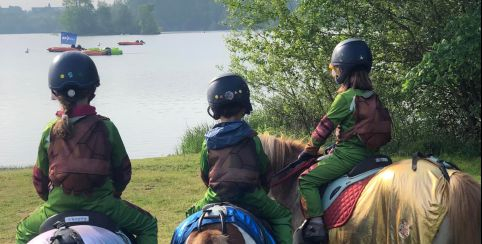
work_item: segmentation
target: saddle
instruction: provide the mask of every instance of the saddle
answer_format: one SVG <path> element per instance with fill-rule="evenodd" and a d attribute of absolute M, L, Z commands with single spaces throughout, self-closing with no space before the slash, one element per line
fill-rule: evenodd
<path fill-rule="evenodd" d="M 184 244 L 192 232 L 197 231 L 202 231 L 202 228 L 208 225 L 215 224 L 220 224 L 222 233 L 226 233 L 226 223 L 235 224 L 253 238 L 256 244 L 276 244 L 275 240 L 266 227 L 264 227 L 258 219 L 247 211 L 239 207 L 226 203 L 207 204 L 202 210 L 191 215 L 178 225 L 171 239 L 171 244 Z"/>
<path fill-rule="evenodd" d="M 374 175 L 385 167 L 390 165 L 392 161 L 387 155 L 376 155 L 363 160 L 347 174 L 331 182 L 320 189 L 320 194 L 322 197 L 322 204 L 324 212 L 324 221 L 327 229 L 337 228 L 344 225 L 350 218 L 356 205 L 357 201 L 365 187 Z M 424 159 L 438 167 L 447 181 L 451 178 L 448 176 L 447 169 L 459 169 L 456 165 L 450 162 L 444 161 L 433 156 L 417 152 L 412 155 L 412 170 L 417 171 L 417 163 L 419 159 Z M 318 161 L 323 159 L 324 156 L 317 159 Z"/>
<path fill-rule="evenodd" d="M 112 232 L 112 235 L 116 236 L 117 240 L 110 240 L 114 243 L 127 243 L 125 244 L 135 243 L 132 235 L 125 233 L 117 227 L 117 225 L 107 216 L 99 212 L 83 210 L 75 210 L 71 211 L 65 211 L 52 216 L 45 220 L 41 225 L 38 232 L 42 235 L 46 235 L 50 232 L 55 231 L 53 237 L 51 238 L 52 244 L 54 240 L 60 241 L 65 240 L 76 240 L 72 243 L 83 243 L 75 228 L 78 228 L 84 232 L 84 235 L 87 227 L 89 232 L 94 230 L 102 232 L 95 232 L 95 235 L 99 235 L 99 233 L 104 233 L 106 234 Z M 87 238 L 87 244 L 92 242 L 94 239 Z M 39 240 L 42 240 L 39 234 Z M 72 237 L 79 237 L 77 238 L 70 238 Z M 70 243 L 69 241 L 64 243 Z"/>
<path fill-rule="evenodd" d="M 322 197 L 322 202 L 324 213 L 324 221 L 327 229 L 330 229 L 342 226 L 348 221 L 352 214 L 357 201 L 365 187 L 373 176 L 382 169 L 392 163 L 392 160 L 387 155 L 375 155 L 364 159 L 348 173 L 331 182 L 320 189 L 320 194 Z M 317 160 L 323 160 L 322 156 Z"/>

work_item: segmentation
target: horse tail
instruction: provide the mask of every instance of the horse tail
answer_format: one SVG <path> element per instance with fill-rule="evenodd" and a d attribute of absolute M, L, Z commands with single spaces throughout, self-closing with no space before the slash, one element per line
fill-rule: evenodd
<path fill-rule="evenodd" d="M 228 244 L 228 236 L 224 235 L 218 230 L 213 230 L 209 229 L 201 232 L 198 232 L 197 235 L 193 236 L 191 241 L 188 241 L 188 243 L 193 244 Z"/>
<path fill-rule="evenodd" d="M 452 236 L 454 243 L 481 243 L 481 234 L 480 230 L 481 226 L 481 185 L 477 182 L 468 174 L 460 172 L 456 172 L 450 177 L 449 192 L 449 200 L 447 214 L 449 225 L 452 230 L 453 236 Z"/>

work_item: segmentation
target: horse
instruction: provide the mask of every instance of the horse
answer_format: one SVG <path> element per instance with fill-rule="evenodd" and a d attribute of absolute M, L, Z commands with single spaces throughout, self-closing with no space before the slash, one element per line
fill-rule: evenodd
<path fill-rule="evenodd" d="M 191 215 L 178 225 L 171 240 L 171 244 L 203 244 L 210 243 L 214 244 L 251 243 L 276 244 L 275 240 L 263 223 L 246 210 L 227 202 L 210 204 L 204 206 L 202 210 Z"/>
<path fill-rule="evenodd" d="M 74 211 L 66 211 L 52 216 L 43 222 L 40 228 L 40 234 L 28 242 L 28 244 L 39 244 L 62 243 L 76 243 L 91 244 L 100 243 L 123 244 L 129 244 L 133 243 L 133 236 L 126 234 L 116 227 L 115 223 L 108 217 L 101 213 L 83 210 L 76 210 Z"/>
<path fill-rule="evenodd" d="M 348 221 L 344 225 L 328 230 L 330 243 L 400 243 L 404 242 L 419 243 L 481 243 L 481 185 L 469 175 L 458 170 L 448 170 L 447 180 L 439 169 L 426 160 L 419 160 L 417 172 L 413 170 L 413 159 L 405 159 L 385 167 L 371 178 L 363 190 Z M 260 136 L 264 150 L 271 162 L 274 173 L 278 171 L 297 158 L 305 145 L 299 141 L 285 139 L 267 135 Z M 301 225 L 304 219 L 300 206 L 300 196 L 297 183 L 298 175 L 294 175 L 288 179 L 271 188 L 270 193 L 273 198 L 291 210 L 293 216 L 292 221 L 293 230 Z M 423 216 L 411 215 L 409 209 Z M 427 184 L 428 180 L 433 185 Z"/>
<path fill-rule="evenodd" d="M 223 232 L 220 224 L 212 224 L 204 226 L 201 231 L 200 229 L 193 231 L 187 236 L 186 244 L 233 244 L 256 243 L 250 235 L 248 234 L 239 226 L 230 223 L 226 223 L 226 228 L 223 234 Z M 299 153 L 303 150 L 304 146 L 300 141 L 284 140 L 282 144 L 280 140 L 281 139 L 270 136 L 261 134 L 260 137 L 263 148 L 270 160 L 274 172 L 278 171 L 288 163 L 294 161 Z M 295 196 L 297 185 L 296 181 L 283 182 L 283 187 L 272 187 L 270 190 L 270 195 L 278 197 L 287 196 L 285 197 Z M 287 197 L 282 199 L 286 200 L 282 203 L 294 213 L 292 223 L 293 230 L 302 221 L 301 212 L 297 201 L 286 201 Z M 181 242 L 171 240 L 171 244 L 176 244 Z M 264 243 L 276 243 L 272 242 L 267 241 Z M 289 189 L 289 192 L 283 192 L 287 189 Z"/>
<path fill-rule="evenodd" d="M 481 239 L 480 229 L 481 225 L 481 186 L 469 175 L 458 170 L 448 170 L 449 181 L 444 178 L 437 168 L 425 160 L 420 160 L 417 172 L 413 172 L 412 160 L 406 159 L 395 163 L 382 169 L 370 179 L 362 192 L 348 221 L 344 225 L 328 230 L 330 243 L 376 243 L 380 242 L 391 243 L 409 242 L 414 243 L 424 243 L 428 242 L 440 244 L 449 243 L 480 243 Z M 277 172 L 284 168 L 290 163 L 297 160 L 298 155 L 303 151 L 305 145 L 301 141 L 280 138 L 263 134 L 260 137 L 263 148 L 270 161 L 273 172 Z M 298 189 L 298 173 L 280 182 L 272 185 L 269 192 L 270 196 L 289 209 L 292 214 L 292 229 L 296 231 L 304 220 L 300 206 L 300 195 Z M 207 243 L 220 244 L 232 244 L 255 243 L 245 238 L 239 239 L 240 227 L 228 225 L 227 231 L 222 232 L 219 225 L 208 225 L 200 231 L 193 231 L 189 236 L 187 244 Z M 416 199 L 416 191 L 432 194 L 430 199 Z M 408 210 L 425 212 L 425 216 L 420 217 L 420 221 L 415 217 Z M 439 207 L 434 212 L 431 206 Z M 429 186 L 428 181 L 434 184 Z"/>

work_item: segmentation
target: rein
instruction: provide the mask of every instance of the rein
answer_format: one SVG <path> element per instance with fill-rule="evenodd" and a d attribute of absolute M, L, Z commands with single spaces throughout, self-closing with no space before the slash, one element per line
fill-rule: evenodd
<path fill-rule="evenodd" d="M 273 175 L 273 179 L 274 179 L 271 184 L 270 187 L 275 187 L 284 182 L 296 174 L 297 175 L 302 171 L 308 168 L 317 162 L 317 157 L 306 160 L 307 159 L 298 159 L 295 161 L 289 164 Z"/>
<path fill-rule="evenodd" d="M 332 144 L 324 149 L 323 154 L 315 156 L 312 158 L 307 159 L 305 158 L 299 158 L 293 162 L 289 164 L 273 175 L 273 180 L 270 187 L 275 187 L 292 177 L 293 175 L 298 174 L 304 170 L 310 167 L 314 164 L 321 160 L 320 156 L 323 158 L 328 155 L 331 155 L 337 144 Z"/>

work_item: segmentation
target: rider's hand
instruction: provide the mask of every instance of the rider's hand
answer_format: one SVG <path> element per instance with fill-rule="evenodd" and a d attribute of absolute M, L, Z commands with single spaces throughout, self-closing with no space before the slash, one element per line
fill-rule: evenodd
<path fill-rule="evenodd" d="M 329 155 L 333 154 L 334 150 L 335 150 L 336 144 L 333 144 L 329 146 L 324 149 L 324 155 Z"/>
<path fill-rule="evenodd" d="M 301 152 L 298 156 L 298 159 L 304 161 L 309 160 L 309 159 L 317 157 L 317 155 L 311 154 L 313 153 L 306 151 Z"/>

